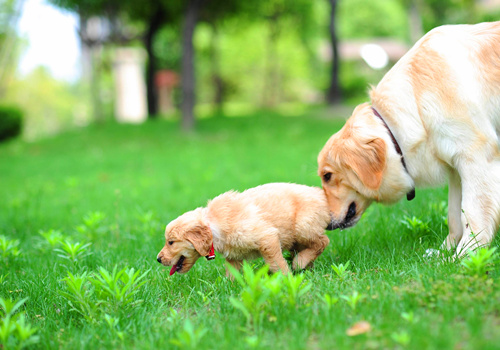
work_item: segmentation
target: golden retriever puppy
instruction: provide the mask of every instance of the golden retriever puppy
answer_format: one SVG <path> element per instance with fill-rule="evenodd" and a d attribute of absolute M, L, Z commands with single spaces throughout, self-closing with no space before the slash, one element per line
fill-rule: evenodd
<path fill-rule="evenodd" d="M 344 228 L 355 224 L 372 201 L 391 203 L 397 201 L 407 194 L 408 199 L 413 199 L 415 186 L 437 185 L 449 179 L 448 210 L 449 235 L 443 244 L 442 249 L 456 249 L 456 256 L 462 256 L 467 250 L 490 244 L 500 224 L 500 22 L 472 25 L 454 25 L 438 27 L 428 33 L 393 67 L 370 93 L 371 104 L 366 103 L 357 107 L 342 129 L 328 140 L 318 157 L 318 171 L 332 213 L 333 227 Z"/>
<path fill-rule="evenodd" d="M 289 267 L 282 254 L 283 250 L 291 251 L 294 256 L 292 265 L 294 269 L 303 269 L 311 265 L 329 243 L 329 239 L 324 233 L 331 220 L 325 196 L 321 188 L 285 183 L 272 183 L 253 188 L 242 192 L 230 191 L 220 195 L 209 202 L 206 208 L 198 208 L 182 215 L 168 224 L 165 231 L 165 245 L 157 257 L 157 261 L 166 266 L 172 266 L 170 274 L 188 272 L 197 260 L 203 256 L 209 259 L 214 258 L 214 249 L 226 258 L 231 265 L 239 269 L 243 260 L 256 258 L 262 256 L 273 272 L 280 270 L 284 273 L 289 273 Z"/>

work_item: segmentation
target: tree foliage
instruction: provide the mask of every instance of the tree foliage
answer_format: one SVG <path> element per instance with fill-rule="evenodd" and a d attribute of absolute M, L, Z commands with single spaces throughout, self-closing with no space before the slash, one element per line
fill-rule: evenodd
<path fill-rule="evenodd" d="M 339 10 L 338 19 L 339 35 L 343 40 L 355 38 L 386 37 L 395 37 L 401 39 L 407 39 L 408 25 L 405 10 L 401 3 L 396 0 L 366 1 L 367 0 L 350 0 L 348 1 L 339 1 Z"/>
<path fill-rule="evenodd" d="M 15 69 L 14 67 L 19 55 L 19 49 L 17 33 L 14 31 L 20 14 L 20 6 L 22 3 L 18 0 L 0 0 L 0 97 L 4 94 L 5 84 L 12 76 Z"/>
<path fill-rule="evenodd" d="M 107 18 L 110 24 L 109 40 L 116 42 L 133 41 L 134 45 L 143 44 L 148 54 L 146 73 L 149 113 L 155 115 L 156 97 L 154 87 L 154 73 L 161 69 L 175 70 L 183 77 L 189 76 L 181 86 L 192 85 L 186 90 L 177 89 L 174 94 L 178 106 L 194 91 L 188 108 L 184 109 L 184 116 L 190 115 L 195 103 L 199 105 L 218 104 L 221 111 L 224 102 L 270 107 L 289 102 L 321 102 L 333 74 L 329 74 L 331 61 L 326 60 L 324 52 L 329 40 L 330 1 L 290 0 L 213 0 L 209 1 L 197 0 L 145 0 L 140 2 L 131 0 L 48 0 L 58 6 L 77 13 L 84 17 L 97 16 Z M 474 0 L 347 0 L 338 2 L 337 15 L 335 19 L 339 41 L 372 37 L 390 37 L 405 41 L 409 44 L 429 29 L 445 23 L 473 22 L 483 18 Z M 367 83 L 377 83 L 372 76 L 360 78 L 360 72 L 347 63 L 339 71 L 340 81 L 347 98 L 355 90 L 364 94 Z M 183 35 L 189 6 L 196 5 L 196 15 L 189 35 Z M 417 36 L 411 22 L 415 13 L 418 17 Z M 186 48 L 192 47 L 192 54 L 186 54 Z M 192 64 L 181 65 L 192 59 Z"/>

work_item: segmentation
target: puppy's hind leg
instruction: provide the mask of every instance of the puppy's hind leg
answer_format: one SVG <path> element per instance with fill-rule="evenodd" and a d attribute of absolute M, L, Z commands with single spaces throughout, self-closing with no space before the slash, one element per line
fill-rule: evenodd
<path fill-rule="evenodd" d="M 300 251 L 293 261 L 292 266 L 294 270 L 301 270 L 312 266 L 313 263 L 320 254 L 322 253 L 329 243 L 329 238 L 323 234 L 319 236 L 318 240 L 309 243 L 309 245 L 304 249 Z"/>
<path fill-rule="evenodd" d="M 265 261 L 270 267 L 270 272 L 275 272 L 281 270 L 283 274 L 288 274 L 290 271 L 289 267 L 283 255 L 277 229 L 275 233 L 274 230 L 271 234 L 267 234 L 265 239 L 261 240 L 259 247 L 260 252 Z"/>
<path fill-rule="evenodd" d="M 240 270 L 242 265 L 242 261 L 240 260 L 226 260 L 228 264 L 229 264 L 237 270 L 239 271 Z M 228 277 L 232 282 L 234 279 L 234 277 L 230 270 L 226 268 L 226 277 Z"/>

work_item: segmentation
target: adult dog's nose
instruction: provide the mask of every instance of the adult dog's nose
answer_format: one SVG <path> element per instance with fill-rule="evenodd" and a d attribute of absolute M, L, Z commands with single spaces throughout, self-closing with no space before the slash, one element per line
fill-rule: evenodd
<path fill-rule="evenodd" d="M 162 262 L 161 257 L 158 257 L 157 260 L 160 264 Z"/>

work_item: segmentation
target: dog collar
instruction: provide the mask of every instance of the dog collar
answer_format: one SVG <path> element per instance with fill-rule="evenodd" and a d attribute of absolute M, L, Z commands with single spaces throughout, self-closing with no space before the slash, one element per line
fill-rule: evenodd
<path fill-rule="evenodd" d="M 212 242 L 211 248 L 209 253 L 206 257 L 207 260 L 211 260 L 215 259 L 215 252 L 214 247 Z"/>
<path fill-rule="evenodd" d="M 208 228 L 209 231 L 212 236 L 212 242 L 210 250 L 208 255 L 205 256 L 207 260 L 211 260 L 215 259 L 215 251 L 213 242 L 214 236 L 212 230 L 212 228 L 209 223 L 208 226 L 207 224 Z M 208 220 L 207 221 L 208 224 L 209 222 L 207 216 L 207 208 L 204 208 L 204 212 L 203 213 L 204 219 Z"/>
<path fill-rule="evenodd" d="M 411 176 L 408 171 L 402 151 L 398 143 L 389 127 L 385 121 L 375 108 L 372 105 L 371 108 L 376 116 L 381 120 L 388 131 L 394 146 L 397 152 L 400 156 L 401 161 L 404 168 L 407 173 Z M 410 201 L 414 199 L 415 197 L 415 188 L 412 188 L 407 194 L 407 200 Z"/>

